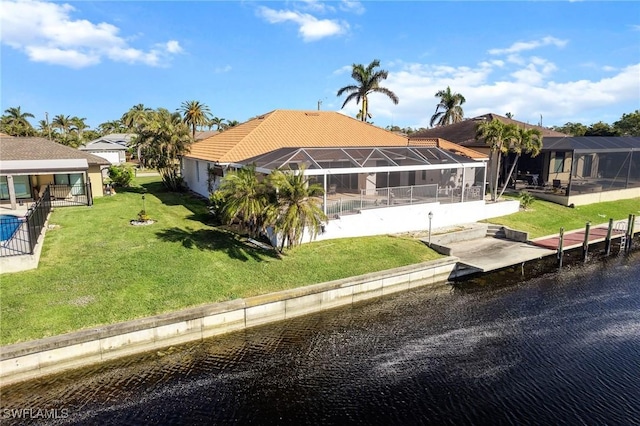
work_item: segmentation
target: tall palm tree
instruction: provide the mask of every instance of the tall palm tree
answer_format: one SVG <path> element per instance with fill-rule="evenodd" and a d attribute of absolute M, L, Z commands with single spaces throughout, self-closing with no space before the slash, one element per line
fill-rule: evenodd
<path fill-rule="evenodd" d="M 439 90 L 434 96 L 440 98 L 440 101 L 437 106 L 435 112 L 430 121 L 430 126 L 433 127 L 434 123 L 438 126 L 442 126 L 459 122 L 464 119 L 464 113 L 461 105 L 466 102 L 464 96 L 458 93 L 453 93 L 448 85 L 447 88 L 443 90 Z"/>
<path fill-rule="evenodd" d="M 210 116 L 210 112 L 209 107 L 197 101 L 186 101 L 182 103 L 180 111 L 182 112 L 184 122 L 188 124 L 192 129 L 192 138 L 195 139 L 195 134 L 197 126 L 205 126 L 209 122 Z"/>
<path fill-rule="evenodd" d="M 172 113 L 163 108 L 148 113 L 142 124 L 139 131 L 134 140 L 134 145 L 140 149 L 146 165 L 157 168 L 166 187 L 171 190 L 178 190 L 182 188 L 182 179 L 179 174 L 179 168 L 181 159 L 184 154 L 188 153 L 190 145 L 193 141 L 189 134 L 189 127 L 183 122 L 182 118 L 178 112 Z"/>
<path fill-rule="evenodd" d="M 321 231 L 322 223 L 328 220 L 322 209 L 320 196 L 324 193 L 322 186 L 317 183 L 311 183 L 304 173 L 304 167 L 295 172 L 286 172 L 276 169 L 269 176 L 269 182 L 276 189 L 277 197 L 275 208 L 270 210 L 268 222 L 273 223 L 275 231 L 282 236 L 280 251 L 284 249 L 285 243 L 288 248 L 301 244 L 305 231 L 309 232 L 312 240 Z"/>
<path fill-rule="evenodd" d="M 492 200 L 495 201 L 499 198 L 497 193 L 500 171 L 501 159 L 502 155 L 508 152 L 514 138 L 517 128 L 515 124 L 506 124 L 501 121 L 497 120 L 486 121 L 479 123 L 476 129 L 476 139 L 484 139 L 486 144 L 490 146 L 490 155 L 489 162 L 492 174 L 489 183 Z"/>
<path fill-rule="evenodd" d="M 380 86 L 380 82 L 388 77 L 388 71 L 384 70 L 374 70 L 380 66 L 380 61 L 375 59 L 365 68 L 363 64 L 352 64 L 352 78 L 358 83 L 346 86 L 338 90 L 337 95 L 339 97 L 345 93 L 349 93 L 342 106 L 343 109 L 347 103 L 355 100 L 358 105 L 362 100 L 362 105 L 360 111 L 360 120 L 364 122 L 370 117 L 369 113 L 368 96 L 372 93 L 382 93 L 391 99 L 394 104 L 399 104 L 399 99 L 395 93 L 388 89 Z"/>
<path fill-rule="evenodd" d="M 35 118 L 33 114 L 26 112 L 22 112 L 20 106 L 16 107 L 11 107 L 5 110 L 5 114 L 2 116 L 0 121 L 2 126 L 2 130 L 8 134 L 14 136 L 29 136 L 34 134 L 35 130 L 27 118 Z"/>
<path fill-rule="evenodd" d="M 54 117 L 52 121 L 52 127 L 55 128 L 60 129 L 62 132 L 63 137 L 66 136 L 70 129 L 71 125 L 71 120 L 70 116 L 67 115 L 67 116 L 60 114 Z"/>
<path fill-rule="evenodd" d="M 258 179 L 254 165 L 248 165 L 238 170 L 229 172 L 222 181 L 218 190 L 223 196 L 224 201 L 222 209 L 222 216 L 224 221 L 230 224 L 237 220 L 240 222 L 242 227 L 248 229 L 250 235 L 255 236 L 264 228 L 266 211 L 273 198 L 273 192 L 266 182 Z"/>
<path fill-rule="evenodd" d="M 523 152 L 531 155 L 531 157 L 535 157 L 540 154 L 543 146 L 543 136 L 540 130 L 533 128 L 527 129 L 523 127 L 517 127 L 513 134 L 508 148 L 510 152 L 514 153 L 516 156 L 511 166 L 499 195 L 498 194 L 498 199 L 502 196 L 510 180 L 519 159 Z"/>
<path fill-rule="evenodd" d="M 135 105 L 121 117 L 121 121 L 124 126 L 130 131 L 135 133 L 145 118 L 147 114 L 153 110 L 145 106 L 142 104 Z"/>
<path fill-rule="evenodd" d="M 83 131 L 90 127 L 85 123 L 86 119 L 87 118 L 80 118 L 76 116 L 75 116 L 70 119 L 71 126 L 71 130 L 77 132 L 78 138 L 78 139 L 81 143 L 83 139 Z"/>

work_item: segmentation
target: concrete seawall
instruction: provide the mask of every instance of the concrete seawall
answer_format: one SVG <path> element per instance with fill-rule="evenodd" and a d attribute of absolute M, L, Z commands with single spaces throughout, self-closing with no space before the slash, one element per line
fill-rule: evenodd
<path fill-rule="evenodd" d="M 445 282 L 454 270 L 459 259 L 451 256 L 442 259 L 344 279 L 258 296 L 202 306 L 179 311 L 27 342 L 0 347 L 0 386 L 3 386 L 117 358 L 198 340 L 251 327 L 347 305 L 405 290 Z"/>

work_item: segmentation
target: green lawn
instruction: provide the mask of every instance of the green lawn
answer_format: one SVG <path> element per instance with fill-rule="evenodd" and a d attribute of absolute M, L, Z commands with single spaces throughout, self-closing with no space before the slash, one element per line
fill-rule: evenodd
<path fill-rule="evenodd" d="M 58 208 L 51 215 L 49 224 L 57 226 L 47 231 L 38 270 L 0 275 L 1 345 L 49 336 L 98 325 L 122 321 L 207 303 L 245 297 L 417 263 L 441 257 L 417 240 L 388 236 L 332 240 L 307 244 L 287 252 L 281 259 L 272 252 L 250 247 L 233 234 L 208 224 L 209 217 L 204 203 L 187 195 L 164 192 L 157 178 L 140 178 L 136 181 L 148 190 L 145 201 L 147 213 L 158 222 L 150 226 L 131 226 L 129 222 L 142 208 L 141 187 L 118 191 L 116 196 L 96 199 L 93 207 Z"/>
<path fill-rule="evenodd" d="M 640 197 L 635 199 L 621 200 L 610 202 L 593 204 L 571 208 L 549 202 L 536 199 L 527 211 L 521 211 L 517 213 L 488 220 L 486 222 L 507 226 L 511 228 L 529 232 L 530 239 L 559 233 L 561 227 L 564 227 L 565 231 L 584 228 L 587 221 L 594 225 L 608 223 L 609 219 L 620 220 L 627 219 L 630 214 L 640 215 Z"/>

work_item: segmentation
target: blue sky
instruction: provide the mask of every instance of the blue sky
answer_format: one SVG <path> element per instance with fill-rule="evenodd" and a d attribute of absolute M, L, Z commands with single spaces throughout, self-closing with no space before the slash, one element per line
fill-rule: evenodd
<path fill-rule="evenodd" d="M 466 97 L 465 116 L 511 112 L 517 120 L 549 126 L 570 122 L 613 122 L 640 107 L 640 2 L 559 2 L 297 1 L 203 1 L 59 2 L 2 0 L 1 30 L 1 109 L 18 106 L 36 116 L 33 122 L 60 114 L 86 118 L 90 127 L 118 118 L 135 104 L 176 110 L 185 101 L 196 100 L 208 105 L 214 116 L 241 122 L 274 109 L 315 109 L 332 110 L 355 116 L 359 108 L 353 103 L 340 110 L 344 99 L 336 96 L 338 89 L 352 83 L 350 65 L 379 59 L 390 76 L 382 84 L 399 95 L 399 105 L 378 94 L 369 99 L 373 123 L 379 126 L 427 127 L 437 103 L 434 93 L 449 86 Z"/>

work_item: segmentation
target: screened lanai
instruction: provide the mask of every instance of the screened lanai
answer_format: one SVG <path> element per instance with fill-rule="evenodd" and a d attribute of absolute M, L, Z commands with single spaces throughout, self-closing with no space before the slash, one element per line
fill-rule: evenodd
<path fill-rule="evenodd" d="M 405 147 L 283 148 L 249 159 L 239 165 L 254 164 L 259 172 L 267 174 L 276 169 L 295 172 L 304 168 L 304 172 L 311 180 L 321 184 L 324 188 L 323 209 L 330 218 L 367 209 L 426 203 L 454 203 L 483 200 L 486 177 L 486 164 L 437 147 Z"/>
<path fill-rule="evenodd" d="M 554 193 L 558 193 L 568 197 L 576 195 L 622 190 L 640 187 L 640 137 L 549 137 L 543 139 L 544 147 L 540 156 L 522 163 L 520 169 L 526 168 L 540 174 L 539 189 Z"/>

